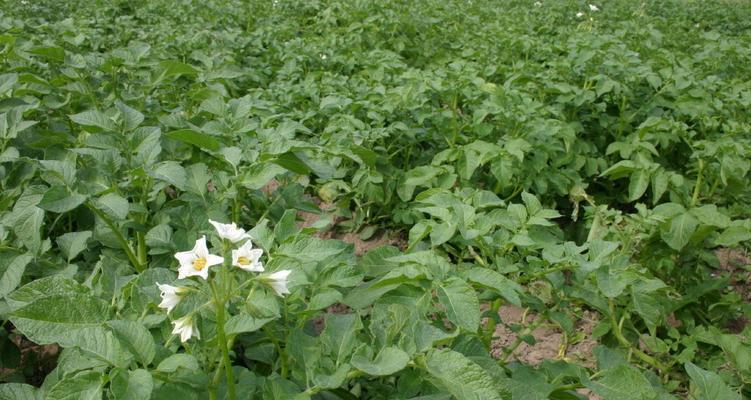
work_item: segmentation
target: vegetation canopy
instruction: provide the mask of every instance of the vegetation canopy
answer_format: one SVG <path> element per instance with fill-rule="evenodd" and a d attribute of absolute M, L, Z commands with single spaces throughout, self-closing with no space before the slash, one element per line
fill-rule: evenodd
<path fill-rule="evenodd" d="M 36 399 L 489 400 L 649 399 L 738 400 L 751 397 L 751 112 L 751 3 L 743 1 L 401 0 L 109 0 L 0 0 L 0 400 Z"/>

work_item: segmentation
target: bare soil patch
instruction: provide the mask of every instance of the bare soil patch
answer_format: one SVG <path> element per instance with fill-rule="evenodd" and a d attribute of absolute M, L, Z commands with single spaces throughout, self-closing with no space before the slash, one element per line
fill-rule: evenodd
<path fill-rule="evenodd" d="M 594 368 L 594 361 L 593 350 L 597 343 L 592 337 L 592 331 L 599 321 L 598 315 L 590 311 L 584 311 L 582 318 L 577 321 L 575 326 L 576 332 L 582 334 L 583 339 L 573 342 L 576 338 L 568 337 L 558 328 L 550 324 L 542 324 L 530 333 L 535 338 L 535 344 L 522 343 L 506 358 L 510 361 L 514 359 L 524 364 L 536 366 L 546 359 L 564 359 L 589 368 Z M 519 336 L 510 327 L 515 324 L 521 325 L 521 333 L 534 324 L 539 317 L 532 312 L 525 314 L 525 309 L 511 305 L 503 305 L 498 312 L 503 322 L 496 327 L 491 353 L 495 358 L 504 358 L 506 349 L 512 347 Z"/>

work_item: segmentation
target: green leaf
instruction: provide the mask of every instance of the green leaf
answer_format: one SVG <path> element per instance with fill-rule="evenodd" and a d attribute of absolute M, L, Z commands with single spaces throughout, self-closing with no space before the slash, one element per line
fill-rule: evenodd
<path fill-rule="evenodd" d="M 7 383 L 3 384 L 0 384 L 0 400 L 44 400 L 44 395 L 43 391 L 36 387 L 30 385 L 19 383 Z"/>
<path fill-rule="evenodd" d="M 29 254 L 15 256 L 9 263 L 2 262 L 6 265 L 0 265 L 0 299 L 14 290 L 20 284 L 22 277 L 27 265 L 33 260 L 33 256 Z"/>
<path fill-rule="evenodd" d="M 185 169 L 186 175 L 186 191 L 202 197 L 206 195 L 208 188 L 208 184 L 211 179 L 206 165 L 202 163 L 198 163 L 189 166 Z"/>
<path fill-rule="evenodd" d="M 363 326 L 358 315 L 353 313 L 342 315 L 327 315 L 325 321 L 325 328 L 319 337 L 323 346 L 333 358 L 336 366 L 344 364 L 346 360 L 350 358 L 355 347 L 358 342 L 357 335 Z"/>
<path fill-rule="evenodd" d="M 149 399 L 153 390 L 154 384 L 153 379 L 150 373 L 143 369 L 138 369 L 131 371 L 117 370 L 118 373 L 112 378 L 110 388 L 114 398 L 118 400 L 134 400 Z"/>
<path fill-rule="evenodd" d="M 69 160 L 39 160 L 39 162 L 45 172 L 42 176 L 44 180 L 54 186 L 65 186 L 69 187 L 73 186 L 76 180 L 76 175 L 77 171 L 76 166 L 76 162 L 68 159 Z"/>
<path fill-rule="evenodd" d="M 218 151 L 222 143 L 213 136 L 189 129 L 183 129 L 166 133 L 165 136 L 197 147 L 203 150 Z"/>
<path fill-rule="evenodd" d="M 13 231 L 21 242 L 30 250 L 35 252 L 41 245 L 41 234 L 40 232 L 44 219 L 45 212 L 37 206 L 31 206 L 20 211 L 17 215 L 15 212 L 10 220 Z"/>
<path fill-rule="evenodd" d="M 396 347 L 385 347 L 380 351 L 376 357 L 372 360 L 361 352 L 357 352 L 352 356 L 351 365 L 367 374 L 375 376 L 385 376 L 393 374 L 405 368 L 410 359 L 409 355 L 402 350 Z"/>
<path fill-rule="evenodd" d="M 667 189 L 669 181 L 669 177 L 667 173 L 663 170 L 659 170 L 653 174 L 651 178 L 652 183 L 652 203 L 657 204 L 660 199 L 664 194 Z"/>
<path fill-rule="evenodd" d="M 343 299 L 342 293 L 335 289 L 331 288 L 327 288 L 320 291 L 311 297 L 308 307 L 309 310 L 321 310 L 338 302 Z"/>
<path fill-rule="evenodd" d="M 653 295 L 635 292 L 632 287 L 632 301 L 634 306 L 634 310 L 641 316 L 650 332 L 650 334 L 655 335 L 657 326 L 659 325 L 662 319 L 663 311 L 657 298 Z"/>
<path fill-rule="evenodd" d="M 301 175 L 308 175 L 311 171 L 310 167 L 301 160 L 295 153 L 291 152 L 287 152 L 277 156 L 277 158 L 270 160 L 272 162 L 288 170 Z"/>
<path fill-rule="evenodd" d="M 80 125 L 87 127 L 94 127 L 106 131 L 115 131 L 117 127 L 112 119 L 102 112 L 95 110 L 90 110 L 77 114 L 71 115 L 69 116 L 72 121 Z"/>
<path fill-rule="evenodd" d="M 479 326 L 480 318 L 479 302 L 473 288 L 460 278 L 453 277 L 438 285 L 438 296 L 440 303 L 444 306 L 449 320 L 456 325 L 470 332 L 476 332 Z"/>
<path fill-rule="evenodd" d="M 129 204 L 128 200 L 114 193 L 108 193 L 96 200 L 96 207 L 115 220 L 122 220 L 126 219 L 129 211 Z"/>
<path fill-rule="evenodd" d="M 692 382 L 692 392 L 696 400 L 741 400 L 741 395 L 730 388 L 722 379 L 719 375 L 713 372 L 702 369 L 688 361 L 684 366 Z"/>
<path fill-rule="evenodd" d="M 172 228 L 166 224 L 160 224 L 149 230 L 145 236 L 145 242 L 149 249 L 148 254 L 154 255 L 167 253 L 173 250 L 172 237 Z"/>
<path fill-rule="evenodd" d="M 630 176 L 629 189 L 629 196 L 628 201 L 631 202 L 641 198 L 646 191 L 650 183 L 650 179 L 649 172 L 643 169 L 639 169 L 634 171 Z"/>
<path fill-rule="evenodd" d="M 91 371 L 87 371 L 71 377 L 66 377 L 56 383 L 47 393 L 46 400 L 101 400 L 103 395 L 102 390 L 103 383 L 102 378 L 99 372 Z"/>
<path fill-rule="evenodd" d="M 199 70 L 192 66 L 182 62 L 174 60 L 167 60 L 160 62 L 158 66 L 161 70 L 161 74 L 165 77 L 184 75 L 193 76 L 198 74 Z"/>
<path fill-rule="evenodd" d="M 225 331 L 227 335 L 232 335 L 249 332 L 254 332 L 262 328 L 265 324 L 277 318 L 256 318 L 252 316 L 243 314 L 239 314 L 231 317 L 225 324 Z"/>
<path fill-rule="evenodd" d="M 13 310 L 18 309 L 33 302 L 49 296 L 58 295 L 64 295 L 87 294 L 91 290 L 72 279 L 64 277 L 60 275 L 54 275 L 37 279 L 25 285 L 8 295 L 6 299 Z"/>
<path fill-rule="evenodd" d="M 453 395 L 458 400 L 502 400 L 511 398 L 508 388 L 502 386 L 488 374 L 486 370 L 462 354 L 450 349 L 437 350 L 432 348 L 425 356 L 425 366 L 427 371 L 438 385 Z"/>
<path fill-rule="evenodd" d="M 39 207 L 45 210 L 57 213 L 62 213 L 70 211 L 81 205 L 86 200 L 86 196 L 76 193 L 69 193 L 68 189 L 62 186 L 54 186 L 45 193 L 39 204 Z"/>
<path fill-rule="evenodd" d="M 69 263 L 73 259 L 84 250 L 87 248 L 87 241 L 92 235 L 92 231 L 83 231 L 79 232 L 70 232 L 57 237 L 56 241 L 61 251 Z"/>
<path fill-rule="evenodd" d="M 715 239 L 715 244 L 723 246 L 734 246 L 741 242 L 751 240 L 751 229 L 744 226 L 739 225 L 735 225 L 727 228 Z"/>
<path fill-rule="evenodd" d="M 146 366 L 150 364 L 156 355 L 156 348 L 153 337 L 145 327 L 140 323 L 134 321 L 118 320 L 114 320 L 107 323 L 116 339 L 118 339 L 121 345 L 137 358 L 142 365 Z"/>
<path fill-rule="evenodd" d="M 12 313 L 11 320 L 16 327 L 20 331 L 31 340 L 39 344 L 59 343 L 63 346 L 79 345 L 80 335 L 83 331 L 100 328 L 107 316 L 108 304 L 88 294 L 76 293 L 67 293 L 65 294 L 55 294 L 37 299 Z"/>
<path fill-rule="evenodd" d="M 691 209 L 690 211 L 698 220 L 701 224 L 721 228 L 727 228 L 731 223 L 730 218 L 719 212 L 717 206 L 713 205 L 705 205 L 700 207 Z"/>
<path fill-rule="evenodd" d="M 486 268 L 473 268 L 465 273 L 465 277 L 472 282 L 494 290 L 505 299 L 512 304 L 519 306 L 521 306 L 521 300 L 518 294 L 524 292 L 520 285 L 497 272 Z"/>
<path fill-rule="evenodd" d="M 186 186 L 187 180 L 185 169 L 176 161 L 165 161 L 156 165 L 150 175 L 157 179 L 161 180 L 170 184 L 181 190 L 184 190 Z"/>
<path fill-rule="evenodd" d="M 273 163 L 256 163 L 246 170 L 245 174 L 242 177 L 240 183 L 245 187 L 251 189 L 258 190 L 262 188 L 267 184 L 275 177 L 286 172 L 285 168 Z"/>
<path fill-rule="evenodd" d="M 139 126 L 144 120 L 144 115 L 138 111 L 132 108 L 118 100 L 115 103 L 115 105 L 120 112 L 123 124 L 124 131 L 129 131 L 133 130 Z"/>
<path fill-rule="evenodd" d="M 663 229 L 661 233 L 662 238 L 672 249 L 679 251 L 689 242 L 691 236 L 695 231 L 699 223 L 697 219 L 689 212 L 685 212 L 671 219 L 667 231 Z"/>
<path fill-rule="evenodd" d="M 614 400 L 626 400 L 641 399 L 646 400 L 656 398 L 656 394 L 654 389 L 648 380 L 636 369 L 628 365 L 619 365 L 605 371 L 597 381 L 592 381 L 588 379 L 583 380 L 584 385 L 603 399 Z"/>

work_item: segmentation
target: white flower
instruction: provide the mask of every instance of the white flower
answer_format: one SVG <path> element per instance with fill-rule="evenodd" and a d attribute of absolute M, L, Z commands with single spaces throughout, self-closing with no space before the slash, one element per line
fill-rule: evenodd
<path fill-rule="evenodd" d="M 222 263 L 224 259 L 219 256 L 209 254 L 206 244 L 206 238 L 203 236 L 197 240 L 193 249 L 189 251 L 175 253 L 175 257 L 179 262 L 180 266 L 178 270 L 178 279 L 183 279 L 192 276 L 199 276 L 204 279 L 208 279 L 208 271 L 209 267 Z"/>
<path fill-rule="evenodd" d="M 283 296 L 290 293 L 287 287 L 287 279 L 292 271 L 290 270 L 282 270 L 273 273 L 267 276 L 265 280 L 272 288 L 278 296 Z"/>
<path fill-rule="evenodd" d="M 223 239 L 227 239 L 233 243 L 236 243 L 244 239 L 249 239 L 251 238 L 249 234 L 247 234 L 245 230 L 237 227 L 236 223 L 226 224 L 220 223 L 209 219 L 209 221 L 215 228 L 219 237 Z"/>
<path fill-rule="evenodd" d="M 596 5 L 590 4 L 589 3 L 589 8 L 592 12 L 596 12 L 600 10 L 599 9 Z"/>
<path fill-rule="evenodd" d="M 326 60 L 327 59 L 327 55 L 325 54 L 320 54 L 320 58 L 323 60 Z"/>
<path fill-rule="evenodd" d="M 582 12 L 577 12 L 576 15 L 577 18 L 580 18 L 584 16 L 584 13 Z"/>
<path fill-rule="evenodd" d="M 157 285 L 161 291 L 161 295 L 162 301 L 158 306 L 158 307 L 166 309 L 168 313 L 180 302 L 181 298 L 180 294 L 186 290 L 182 287 L 177 287 L 166 284 L 161 284 L 157 282 Z"/>
<path fill-rule="evenodd" d="M 263 249 L 253 249 L 252 242 L 249 240 L 237 250 L 232 250 L 232 265 L 250 272 L 263 272 L 264 268 L 260 260 L 263 253 Z"/>
<path fill-rule="evenodd" d="M 173 322 L 174 326 L 172 334 L 176 334 L 180 336 L 181 342 L 185 342 L 193 336 L 200 338 L 200 334 L 196 328 L 194 331 L 192 318 L 189 316 L 187 316 L 174 321 Z"/>
<path fill-rule="evenodd" d="M 542 2 L 538 1 L 537 1 L 533 4 L 537 7 L 541 7 L 542 6 Z"/>

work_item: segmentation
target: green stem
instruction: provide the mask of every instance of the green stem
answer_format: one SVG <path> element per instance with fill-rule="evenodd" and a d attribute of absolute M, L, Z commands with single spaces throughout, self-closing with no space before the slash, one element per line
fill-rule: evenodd
<path fill-rule="evenodd" d="M 225 317 L 225 306 L 224 297 L 217 291 L 216 286 L 212 280 L 211 285 L 214 296 L 214 302 L 216 306 L 217 322 L 217 339 L 222 355 L 222 361 L 224 366 L 226 377 L 228 393 L 228 398 L 231 400 L 236 400 L 235 387 L 231 361 L 229 357 L 228 341 L 227 341 L 224 329 Z"/>
<path fill-rule="evenodd" d="M 280 367 L 281 370 L 280 375 L 285 379 L 288 373 L 288 369 L 286 359 L 286 355 L 282 347 L 280 342 L 277 338 L 275 334 L 268 328 L 264 326 L 263 330 L 267 335 L 270 339 L 276 348 L 278 355 L 279 353 Z"/>
<path fill-rule="evenodd" d="M 540 271 L 536 273 L 521 277 L 517 282 L 521 284 L 527 283 L 543 277 L 551 273 L 566 270 L 574 268 L 571 264 L 563 263 L 563 264 L 550 268 Z"/>
<path fill-rule="evenodd" d="M 104 221 L 116 237 L 117 240 L 126 254 L 129 260 L 136 270 L 138 273 L 144 272 L 145 266 L 139 262 L 130 245 L 122 234 L 122 233 L 115 223 L 103 212 L 94 206 L 90 201 L 86 201 L 85 205 L 101 219 Z"/>
<path fill-rule="evenodd" d="M 702 182 L 704 163 L 702 159 L 699 159 L 699 163 L 696 182 L 695 183 L 693 194 L 691 202 L 692 209 L 697 203 L 699 195 Z"/>
<path fill-rule="evenodd" d="M 147 259 L 147 250 L 145 240 L 145 235 L 141 232 L 136 232 L 137 246 L 137 254 L 140 265 L 146 266 L 148 262 Z"/>
<path fill-rule="evenodd" d="M 609 308 L 610 314 L 611 330 L 619 343 L 624 347 L 629 349 L 640 359 L 651 366 L 663 372 L 667 371 L 667 368 L 660 362 L 656 359 L 648 355 L 637 348 L 622 335 L 622 325 L 618 323 L 615 313 L 615 305 L 613 300 L 609 298 Z"/>

